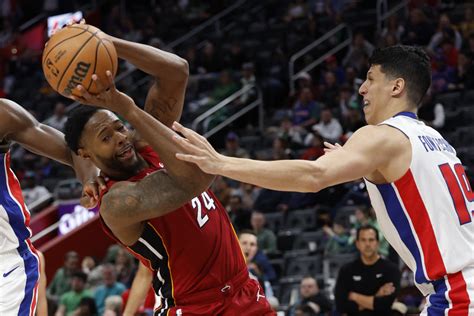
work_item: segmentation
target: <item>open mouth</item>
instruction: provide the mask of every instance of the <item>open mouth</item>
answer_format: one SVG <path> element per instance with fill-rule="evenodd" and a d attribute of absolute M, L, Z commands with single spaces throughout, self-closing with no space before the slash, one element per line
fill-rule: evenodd
<path fill-rule="evenodd" d="M 132 157 L 134 153 L 133 151 L 133 147 L 132 145 L 128 145 L 120 151 L 117 155 L 118 158 L 121 159 L 128 159 Z"/>

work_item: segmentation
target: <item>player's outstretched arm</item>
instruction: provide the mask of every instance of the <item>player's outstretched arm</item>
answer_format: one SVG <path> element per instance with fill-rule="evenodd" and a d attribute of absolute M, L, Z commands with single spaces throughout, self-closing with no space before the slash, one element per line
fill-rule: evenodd
<path fill-rule="evenodd" d="M 4 99 L 0 99 L 0 129 L 7 139 L 17 142 L 27 149 L 35 153 L 55 160 L 67 165 L 74 167 L 77 176 L 82 183 L 92 179 L 98 174 L 98 170 L 92 163 L 77 156 L 70 151 L 65 142 L 63 133 L 47 125 L 38 122 L 34 117 L 18 104 L 10 100 Z"/>
<path fill-rule="evenodd" d="M 197 164 L 203 171 L 213 174 L 219 174 L 240 181 L 275 190 L 285 191 L 314 192 L 318 191 L 329 186 L 353 180 L 369 175 L 377 169 L 384 168 L 389 159 L 398 155 L 399 144 L 387 141 L 387 133 L 393 133 L 394 129 L 384 126 L 366 126 L 358 130 L 343 147 L 330 151 L 315 161 L 297 160 L 262 161 L 230 157 L 217 153 L 204 137 L 189 129 L 175 122 L 173 128 L 184 135 L 186 139 L 174 135 L 173 137 L 182 150 L 175 156 L 179 159 Z"/>

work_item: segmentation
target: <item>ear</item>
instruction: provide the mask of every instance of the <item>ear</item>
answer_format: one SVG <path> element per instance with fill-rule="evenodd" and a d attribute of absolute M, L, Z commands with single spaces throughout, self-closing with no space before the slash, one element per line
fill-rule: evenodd
<path fill-rule="evenodd" d="M 86 159 L 90 159 L 90 155 L 87 150 L 83 148 L 79 148 L 78 151 L 78 155 L 82 158 Z"/>
<path fill-rule="evenodd" d="M 400 78 L 398 78 L 393 81 L 393 82 L 391 94 L 392 96 L 397 97 L 401 95 L 404 92 L 405 88 L 405 83 L 404 79 Z"/>

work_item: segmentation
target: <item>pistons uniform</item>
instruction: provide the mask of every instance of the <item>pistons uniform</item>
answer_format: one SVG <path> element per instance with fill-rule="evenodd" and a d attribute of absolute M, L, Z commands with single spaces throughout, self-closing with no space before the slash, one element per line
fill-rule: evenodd
<path fill-rule="evenodd" d="M 474 195 L 460 160 L 456 157 L 456 151 L 438 132 L 417 119 L 415 113 L 403 112 L 381 123 L 398 129 L 410 140 L 412 151 L 411 165 L 406 173 L 394 183 L 374 184 L 365 179 L 373 207 L 382 230 L 386 238 L 413 272 L 417 286 L 424 295 L 428 295 L 426 307 L 421 315 L 474 315 Z"/>
<path fill-rule="evenodd" d="M 153 287 L 160 303 L 155 310 L 155 315 L 273 315 L 268 303 L 263 295 L 263 291 L 255 280 L 250 279 L 244 258 L 236 235 L 226 211 L 211 191 L 207 190 L 179 208 L 163 216 L 148 220 L 140 237 L 135 244 L 126 248 L 154 273 Z M 137 182 L 152 172 L 164 168 L 157 154 L 148 146 L 138 152 L 150 166 L 128 180 Z M 106 225 L 102 222 L 105 230 L 111 237 L 120 242 Z M 106 178 L 108 189 L 115 183 Z"/>
<path fill-rule="evenodd" d="M 18 180 L 10 167 L 10 155 L 8 143 L 0 140 L 0 159 L 1 163 L 0 178 L 0 288 L 0 316 L 26 316 L 35 314 L 39 273 L 39 260 L 35 249 L 30 241 L 31 233 L 29 228 L 30 214 L 25 205 Z"/>

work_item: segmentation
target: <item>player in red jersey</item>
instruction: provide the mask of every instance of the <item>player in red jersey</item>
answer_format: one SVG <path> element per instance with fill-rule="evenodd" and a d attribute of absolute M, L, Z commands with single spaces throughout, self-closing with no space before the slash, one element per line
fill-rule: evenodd
<path fill-rule="evenodd" d="M 110 85 L 107 90 L 95 97 L 89 94 L 79 85 L 83 97 L 70 97 L 83 103 L 109 109 L 81 106 L 71 112 L 65 130 L 66 140 L 70 148 L 84 158 L 89 159 L 100 169 L 109 190 L 103 194 L 100 207 L 100 212 L 106 232 L 113 238 L 121 243 L 153 272 L 153 286 L 157 295 L 161 298 L 161 306 L 154 311 L 156 315 L 274 315 L 257 282 L 250 279 L 238 241 L 225 209 L 208 188 L 213 179 L 191 164 L 182 162 L 174 158 L 178 148 L 170 141 L 173 132 L 157 119 L 169 126 L 181 116 L 188 73 L 187 62 L 175 55 L 155 48 L 110 37 L 117 50 L 118 55 L 154 77 L 155 81 L 148 92 L 144 111 L 138 108 L 130 97 L 116 90 L 110 72 L 108 76 L 109 82 L 101 83 L 93 76 L 97 85 Z M 118 113 L 134 126 L 142 139 L 133 134 L 111 111 Z"/>

